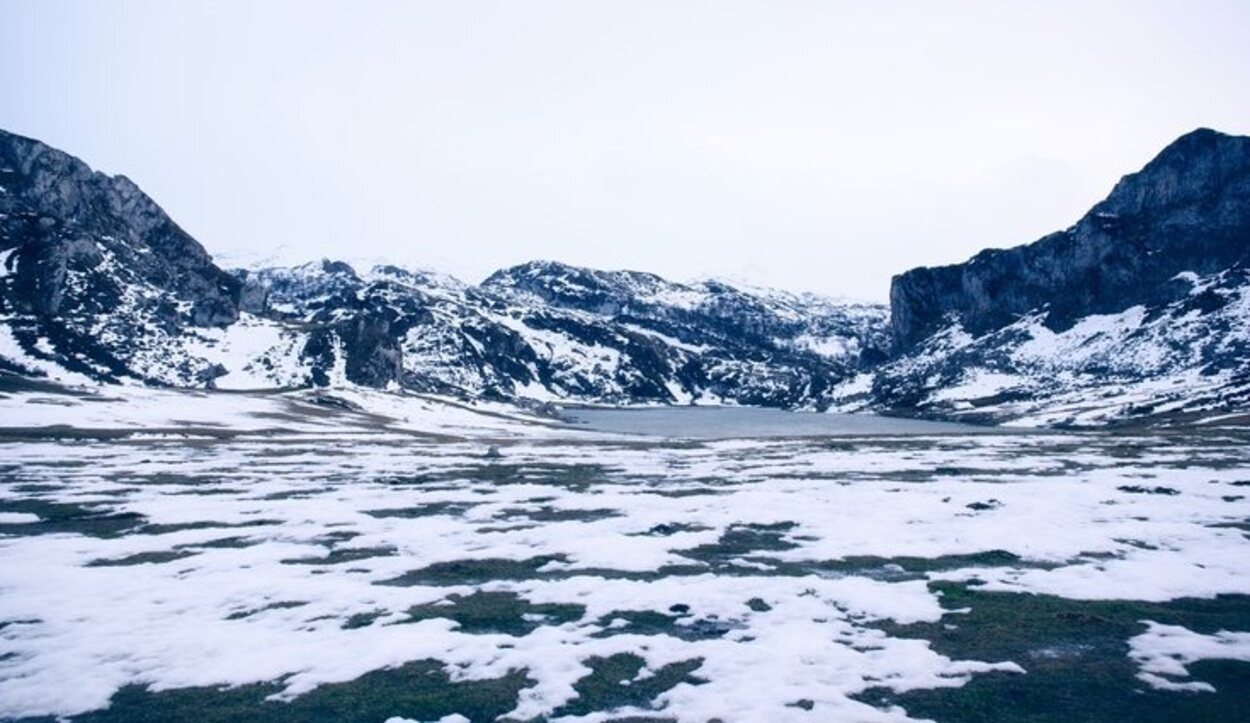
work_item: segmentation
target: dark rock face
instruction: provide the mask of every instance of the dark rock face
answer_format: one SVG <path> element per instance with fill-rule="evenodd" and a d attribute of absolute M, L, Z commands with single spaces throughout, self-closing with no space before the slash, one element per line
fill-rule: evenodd
<path fill-rule="evenodd" d="M 230 324 L 237 318 L 238 281 L 213 265 L 205 249 L 177 226 L 157 205 L 125 176 L 112 177 L 93 171 L 81 161 L 34 140 L 0 131 L 0 185 L 5 188 L 0 204 L 4 216 L 0 229 L 0 250 L 15 249 L 25 288 L 35 293 L 13 296 L 13 305 L 21 311 L 51 316 L 67 313 L 66 304 L 76 301 L 64 286 L 68 269 L 88 271 L 102 263 L 105 254 L 116 256 L 142 280 L 192 303 L 188 321 L 201 326 Z"/>
<path fill-rule="evenodd" d="M 259 279 L 257 275 L 246 270 L 239 270 L 235 276 L 240 285 L 239 300 L 239 311 L 260 315 L 265 314 L 269 309 L 269 286 L 264 283 L 263 279 Z"/>
<path fill-rule="evenodd" d="M 1202 411 L 1243 409 L 1250 404 L 1250 203 L 1250 138 L 1229 136 L 1203 129 L 1187 134 L 1168 146 L 1139 172 L 1122 178 L 1110 194 L 1071 228 L 1018 248 L 984 251 L 962 265 L 916 269 L 895 277 L 891 292 L 895 358 L 876 369 L 871 392 L 860 398 L 873 407 L 911 414 L 997 421 L 1027 417 L 1043 424 L 1083 424 Z"/>
<path fill-rule="evenodd" d="M 1139 172 L 1122 178 L 1110 195 L 1068 230 L 1052 234 L 1032 244 L 1004 250 L 986 250 L 962 265 L 916 269 L 895 277 L 890 293 L 895 350 L 902 353 L 957 318 L 968 332 L 978 334 L 1005 326 L 1027 313 L 1045 305 L 1050 309 L 1048 324 L 1057 329 L 1085 315 L 1118 312 L 1135 304 L 1167 304 L 1188 294 L 1189 285 L 1173 281 L 1176 274 L 1188 271 L 1204 276 L 1245 262 L 1250 254 L 1250 138 L 1230 136 L 1204 129 L 1189 133 L 1167 147 Z"/>
<path fill-rule="evenodd" d="M 132 361 L 144 354 L 143 337 L 152 345 L 157 337 L 179 334 L 182 328 L 227 326 L 238 318 L 239 281 L 213 265 L 207 253 L 128 179 L 94 172 L 79 160 L 34 140 L 0 131 L 0 252 L 5 258 L 5 276 L 0 282 L 0 307 L 18 344 L 33 358 L 41 358 L 89 377 L 106 380 L 135 375 L 148 378 Z M 164 381 L 202 382 L 215 374 L 211 365 L 190 364 Z"/>

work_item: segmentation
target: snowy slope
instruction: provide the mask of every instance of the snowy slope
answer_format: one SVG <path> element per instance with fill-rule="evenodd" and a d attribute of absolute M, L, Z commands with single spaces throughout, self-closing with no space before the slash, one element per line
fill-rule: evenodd
<path fill-rule="evenodd" d="M 382 265 L 362 274 L 341 263 L 326 261 L 292 268 L 239 272 L 258 314 L 310 329 L 304 358 L 315 371 L 345 355 L 349 382 L 380 388 L 390 386 L 492 399 L 569 400 L 602 403 L 673 403 L 732 401 L 789 406 L 824 406 L 824 393 L 888 344 L 884 307 L 761 290 L 745 291 L 715 281 L 679 285 L 645 273 L 595 271 L 540 261 L 499 272 L 475 287 L 443 275 Z M 379 363 L 351 365 L 352 359 L 373 359 Z"/>
<path fill-rule="evenodd" d="M 1244 269 L 1191 280 L 1194 288 L 1186 299 L 1157 307 L 1133 306 L 1120 313 L 1086 316 L 1061 332 L 1049 329 L 1045 311 L 1029 315 L 1002 329 L 975 337 L 955 323 L 927 340 L 917 351 L 877 370 L 873 386 L 841 387 L 838 409 L 857 409 L 872 405 L 874 391 L 881 398 L 907 399 L 908 406 L 924 414 L 939 417 L 1013 421 L 1030 425 L 1087 425 L 1148 416 L 1246 409 L 1250 404 L 1250 277 Z"/>

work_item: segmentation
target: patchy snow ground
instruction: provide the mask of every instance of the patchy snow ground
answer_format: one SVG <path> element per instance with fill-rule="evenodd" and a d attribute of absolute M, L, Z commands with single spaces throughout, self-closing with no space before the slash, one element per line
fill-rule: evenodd
<path fill-rule="evenodd" d="M 883 626 L 949 620 L 933 581 L 978 581 L 985 590 L 1055 595 L 1074 600 L 1150 600 L 1250 594 L 1250 550 L 1243 527 L 1250 516 L 1250 444 L 1237 429 L 1169 436 L 1018 434 L 666 442 L 573 430 L 505 408 L 469 408 L 439 399 L 336 389 L 333 396 L 116 390 L 84 396 L 12 392 L 0 397 L 4 452 L 0 470 L 0 717 L 71 716 L 102 708 L 126 685 L 154 691 L 273 682 L 282 701 L 411 661 L 438 660 L 452 682 L 493 679 L 523 670 L 529 681 L 504 708 L 512 719 L 605 720 L 633 715 L 689 721 L 881 721 L 910 719 L 906 708 L 865 703 L 864 691 L 956 688 L 987 674 L 1029 676 L 1028 659 L 971 660 L 947 658 L 925 640 L 890 635 Z M 1250 658 L 1250 633 L 1241 629 L 1200 633 L 1143 620 L 1130 650 L 1142 684 L 1179 695 L 1210 695 L 1211 684 L 1188 677 L 1194 660 Z M 693 672 L 658 690 L 587 712 L 576 705 L 599 660 L 638 655 L 644 667 L 612 690 L 644 688 L 683 664 Z M 414 720 L 415 711 L 396 709 L 387 714 Z"/>

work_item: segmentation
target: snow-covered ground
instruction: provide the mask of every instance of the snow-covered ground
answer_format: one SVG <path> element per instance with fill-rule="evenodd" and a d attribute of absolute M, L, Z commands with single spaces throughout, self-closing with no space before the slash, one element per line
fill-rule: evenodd
<path fill-rule="evenodd" d="M 445 399 L 373 392 L 203 393 L 113 388 L 79 396 L 17 390 L 0 396 L 0 717 L 71 716 L 108 706 L 117 691 L 134 684 L 152 692 L 272 682 L 282 702 L 414 661 L 437 660 L 453 685 L 524 672 L 526 683 L 504 707 L 513 719 L 606 720 L 634 715 L 689 721 L 881 721 L 910 719 L 907 706 L 869 703 L 864 692 L 960 688 L 986 675 L 1030 676 L 1033 658 L 966 659 L 945 654 L 927 639 L 892 633 L 892 626 L 958 622 L 963 613 L 945 608 L 940 585 L 973 583 L 986 593 L 1041 594 L 1074 602 L 1125 599 L 1163 604 L 1180 598 L 1249 595 L 1250 444 L 1240 430 L 1211 427 L 1200 434 L 1030 434 L 672 441 L 586 433 L 504 407 L 466 407 Z M 1143 617 L 1136 636 L 1122 641 L 1141 687 L 1173 695 L 1211 696 L 1215 686 L 1190 674 L 1196 660 L 1250 660 L 1248 630 L 1197 631 Z M 591 711 L 577 705 L 603 661 L 642 658 L 642 668 L 609 688 L 619 696 Z M 422 721 L 421 712 L 398 706 L 386 715 Z"/>

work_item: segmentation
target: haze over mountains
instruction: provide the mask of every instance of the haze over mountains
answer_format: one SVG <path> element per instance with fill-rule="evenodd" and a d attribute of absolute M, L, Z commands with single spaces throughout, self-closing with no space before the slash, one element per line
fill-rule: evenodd
<path fill-rule="evenodd" d="M 898 414 L 1059 425 L 1244 410 L 1250 401 L 1250 139 L 1201 129 L 1176 140 L 1071 227 L 1026 246 L 983 252 L 964 264 L 907 271 L 894 279 L 890 307 L 711 282 L 680 284 L 643 272 L 589 270 L 541 260 L 501 270 L 476 286 L 427 271 L 380 266 L 365 271 L 329 259 L 291 268 L 225 270 L 129 179 L 96 173 L 76 158 L 27 138 L 0 131 L 0 370 L 69 383 L 130 382 L 198 388 L 255 389 L 349 384 L 527 404 L 557 401 L 619 404 L 734 403 L 817 410 L 869 410 Z"/>

